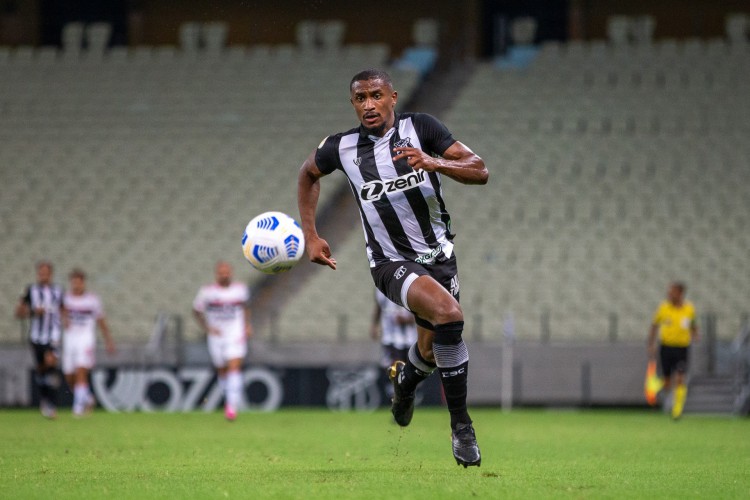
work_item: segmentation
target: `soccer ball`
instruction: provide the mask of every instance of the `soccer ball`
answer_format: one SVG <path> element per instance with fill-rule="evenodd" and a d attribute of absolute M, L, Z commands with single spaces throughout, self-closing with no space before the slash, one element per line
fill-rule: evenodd
<path fill-rule="evenodd" d="M 241 242 L 244 256 L 256 269 L 269 274 L 277 274 L 291 269 L 299 260 L 304 252 L 304 237 L 300 226 L 293 218 L 281 212 L 270 211 L 261 214 L 252 219 L 245 228 Z"/>

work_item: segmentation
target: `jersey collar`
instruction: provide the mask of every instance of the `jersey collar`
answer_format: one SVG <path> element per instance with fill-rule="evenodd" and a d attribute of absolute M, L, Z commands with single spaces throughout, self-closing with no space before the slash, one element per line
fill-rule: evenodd
<path fill-rule="evenodd" d="M 360 124 L 359 129 L 359 134 L 361 138 L 369 138 L 373 142 L 377 142 L 383 140 L 389 140 L 393 134 L 399 122 L 399 117 L 398 113 L 394 113 L 394 123 L 392 128 L 385 133 L 383 137 L 380 137 L 368 134 L 363 125 Z"/>

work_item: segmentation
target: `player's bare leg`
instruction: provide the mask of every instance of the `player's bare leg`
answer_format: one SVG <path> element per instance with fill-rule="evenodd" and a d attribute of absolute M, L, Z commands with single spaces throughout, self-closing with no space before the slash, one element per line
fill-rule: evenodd
<path fill-rule="evenodd" d="M 661 407 L 664 412 L 671 410 L 671 406 L 670 406 L 673 401 L 672 386 L 672 380 L 671 375 L 665 375 L 663 378 L 663 383 L 662 390 L 660 393 L 661 403 Z"/>
<path fill-rule="evenodd" d="M 94 400 L 89 388 L 88 377 L 89 370 L 84 367 L 77 367 L 74 373 L 73 396 L 74 394 L 73 409 L 73 414 L 78 417 L 86 415 L 92 411 L 94 404 Z"/>
<path fill-rule="evenodd" d="M 671 413 L 672 418 L 676 420 L 680 418 L 682 415 L 687 394 L 687 387 L 685 381 L 685 376 L 684 372 L 678 371 L 675 377 L 675 387 L 673 397 L 673 403 Z"/>
<path fill-rule="evenodd" d="M 225 408 L 225 418 L 230 421 L 235 421 L 242 397 L 242 377 L 241 372 L 242 362 L 242 358 L 234 358 L 227 361 L 226 372 L 226 385 Z"/>
<path fill-rule="evenodd" d="M 42 363 L 37 367 L 37 384 L 39 389 L 40 401 L 40 410 L 43 416 L 54 420 L 57 416 L 57 392 L 61 382 L 57 369 L 58 358 L 53 351 L 45 351 Z"/>

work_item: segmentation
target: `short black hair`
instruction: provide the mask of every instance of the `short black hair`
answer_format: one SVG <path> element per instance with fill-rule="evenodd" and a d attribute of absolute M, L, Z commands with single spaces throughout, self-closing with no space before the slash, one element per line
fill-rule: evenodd
<path fill-rule="evenodd" d="M 390 75 L 386 71 L 379 69 L 374 68 L 370 68 L 359 72 L 351 79 L 350 84 L 350 91 L 355 81 L 365 81 L 375 79 L 379 79 L 393 88 L 393 83 Z"/>
<path fill-rule="evenodd" d="M 86 279 L 86 275 L 84 271 L 82 269 L 78 268 L 74 268 L 69 274 L 69 278 L 71 279 L 78 278 L 84 280 Z"/>
<path fill-rule="evenodd" d="M 674 281 L 670 284 L 674 287 L 678 289 L 681 293 L 685 293 L 687 288 L 685 282 L 681 281 Z"/>
<path fill-rule="evenodd" d="M 35 267 L 37 270 L 43 267 L 46 267 L 49 268 L 51 272 L 53 270 L 53 266 L 51 262 L 52 261 L 44 260 L 40 260 L 35 263 Z"/>

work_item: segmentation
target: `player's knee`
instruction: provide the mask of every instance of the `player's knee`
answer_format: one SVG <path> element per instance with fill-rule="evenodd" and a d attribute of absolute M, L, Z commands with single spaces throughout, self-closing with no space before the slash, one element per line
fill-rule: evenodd
<path fill-rule="evenodd" d="M 445 302 L 435 313 L 435 318 L 433 322 L 434 325 L 458 322 L 464 320 L 463 313 L 459 303 L 455 300 Z"/>

